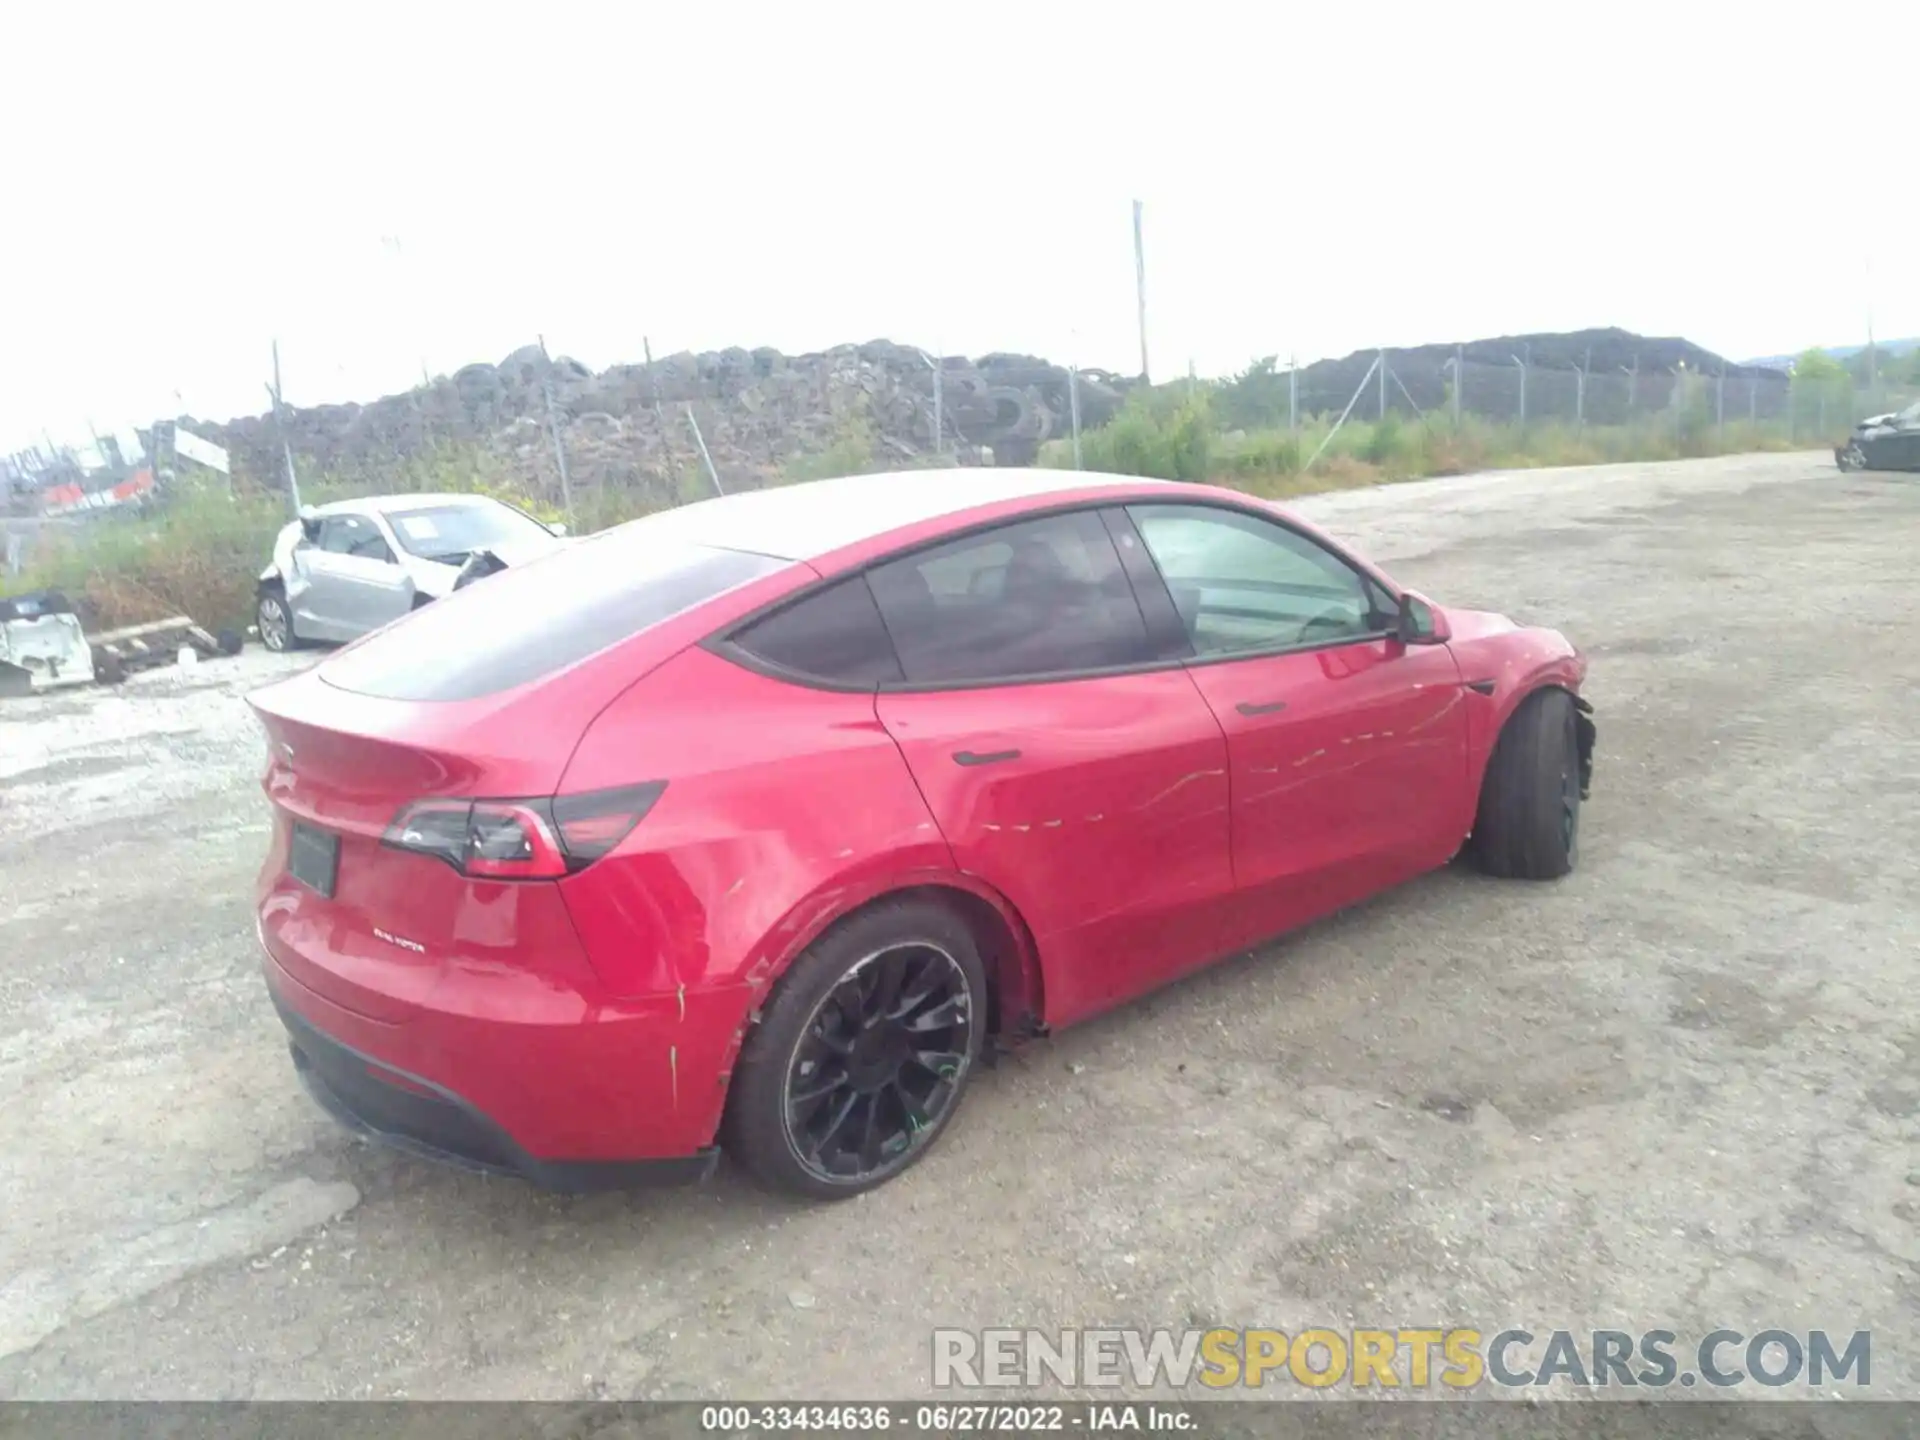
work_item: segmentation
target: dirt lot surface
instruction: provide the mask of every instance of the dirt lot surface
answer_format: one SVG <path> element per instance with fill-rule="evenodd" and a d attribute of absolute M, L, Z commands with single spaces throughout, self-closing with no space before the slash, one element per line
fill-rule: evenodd
<path fill-rule="evenodd" d="M 1470 1324 L 1480 1328 L 1874 1329 L 1873 1392 L 1919 1399 L 1920 1155 L 1920 573 L 1920 479 L 1836 474 L 1828 457 L 1792 456 L 1475 477 L 1328 496 L 1299 506 L 1439 598 L 1560 626 L 1591 651 L 1601 750 L 1578 874 L 1552 886 L 1491 882 L 1453 868 L 1033 1049 L 984 1074 L 940 1149 L 899 1183 L 839 1208 L 768 1199 L 728 1171 L 706 1188 L 572 1199 L 443 1170 L 349 1140 L 299 1091 L 260 980 L 248 897 L 265 835 L 260 744 L 241 694 L 290 664 L 263 654 L 0 707 L 0 1395 L 19 1397 L 911 1397 L 930 1389 L 930 1326 Z"/>

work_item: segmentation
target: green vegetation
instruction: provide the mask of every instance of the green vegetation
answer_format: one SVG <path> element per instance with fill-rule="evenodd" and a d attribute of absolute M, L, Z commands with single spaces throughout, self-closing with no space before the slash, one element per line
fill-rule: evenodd
<path fill-rule="evenodd" d="M 795 458 L 783 469 L 782 480 L 788 484 L 869 472 L 878 468 L 879 436 L 871 420 L 865 416 L 847 415 L 842 418 L 836 429 L 834 439 L 821 451 Z"/>
<path fill-rule="evenodd" d="M 1267 496 L 1287 495 L 1480 470 L 1664 460 L 1743 452 L 1816 448 L 1849 422 L 1852 384 L 1835 362 L 1838 386 L 1823 406 L 1821 385 L 1796 387 L 1794 422 L 1716 418 L 1714 386 L 1706 377 L 1683 377 L 1676 402 L 1629 425 L 1583 426 L 1561 418 L 1518 424 L 1441 413 L 1412 418 L 1391 410 L 1380 420 L 1350 420 L 1336 430 L 1334 415 L 1303 416 L 1296 429 L 1287 427 L 1287 376 L 1268 358 L 1224 382 L 1208 386 L 1181 381 L 1133 394 L 1114 421 L 1082 436 L 1082 468 L 1176 480 L 1211 480 Z M 1071 440 L 1055 439 L 1044 448 L 1041 463 L 1061 468 L 1073 465 Z"/>
<path fill-rule="evenodd" d="M 20 576 L 0 579 L 0 594 L 56 588 L 75 601 L 91 631 L 187 614 L 209 629 L 252 624 L 256 577 L 269 562 L 276 534 L 293 518 L 285 493 L 266 491 L 241 478 L 231 487 L 211 471 L 177 478 L 164 501 L 125 515 L 103 514 L 67 529 L 44 531 Z M 368 494 L 458 491 L 487 494 L 528 511 L 549 524 L 565 518 L 558 507 L 533 494 L 502 459 L 478 448 L 441 447 L 385 465 L 326 471 L 296 461 L 304 503 L 316 504 Z M 582 531 L 602 528 L 650 509 L 635 495 L 593 495 L 575 506 Z"/>
<path fill-rule="evenodd" d="M 1175 386 L 1134 393 L 1111 422 L 1082 436 L 1082 466 L 1090 470 L 1200 482 L 1215 474 L 1215 436 L 1207 393 Z M 1071 442 L 1061 442 L 1049 447 L 1042 463 L 1072 464 Z"/>
<path fill-rule="evenodd" d="M 1506 425 L 1466 415 L 1458 425 L 1445 413 L 1334 424 L 1335 415 L 1303 416 L 1297 428 L 1287 427 L 1288 378 L 1271 357 L 1220 383 L 1177 382 L 1134 393 L 1112 421 L 1081 436 L 1081 465 L 1088 470 L 1221 483 L 1266 496 L 1286 496 L 1475 470 L 1662 460 L 1726 453 L 1815 447 L 1838 438 L 1857 412 L 1853 364 L 1811 351 L 1797 362 L 1791 423 L 1716 419 L 1714 387 L 1704 376 L 1687 378 L 1676 402 L 1629 425 L 1579 426 L 1563 419 Z M 239 478 L 231 490 L 217 477 L 176 480 L 166 500 L 134 515 L 101 515 L 68 530 L 44 532 L 22 575 L 0 582 L 7 591 L 60 588 L 78 603 L 91 630 L 186 614 L 213 628 L 251 623 L 256 576 L 270 558 L 274 536 L 291 518 L 285 494 Z M 312 504 L 373 493 L 465 491 L 494 495 L 551 523 L 568 518 L 552 498 L 554 476 L 536 485 L 515 461 L 483 448 L 442 445 L 402 459 L 328 471 L 297 459 L 303 499 Z M 796 482 L 900 466 L 865 415 L 842 415 L 826 448 L 788 464 L 781 481 Z M 608 485 L 574 493 L 574 529 L 588 534 L 656 509 L 664 498 L 641 488 Z M 1064 468 L 1074 464 L 1071 440 L 1054 438 L 1043 447 L 1041 463 Z M 708 493 L 705 475 L 681 474 L 681 493 L 692 499 Z"/>

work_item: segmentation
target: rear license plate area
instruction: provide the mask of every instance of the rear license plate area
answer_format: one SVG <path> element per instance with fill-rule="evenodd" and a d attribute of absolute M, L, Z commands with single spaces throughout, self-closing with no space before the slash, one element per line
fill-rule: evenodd
<path fill-rule="evenodd" d="M 289 850 L 288 870 L 294 879 L 324 897 L 331 898 L 335 891 L 339 859 L 339 837 L 296 820 L 292 825 Z"/>

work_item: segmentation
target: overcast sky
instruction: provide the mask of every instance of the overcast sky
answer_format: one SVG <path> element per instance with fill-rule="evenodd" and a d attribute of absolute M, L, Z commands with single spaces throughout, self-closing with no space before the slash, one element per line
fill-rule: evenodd
<path fill-rule="evenodd" d="M 1150 3 L 636 3 L 592 7 L 321 3 L 98 5 L 71 3 L 0 9 L 0 449 L 187 412 L 216 419 L 260 409 L 275 336 L 293 404 L 368 398 L 533 340 L 597 366 L 680 350 L 769 344 L 791 352 L 882 336 L 952 353 L 1015 349 L 1122 371 L 1138 370 L 1129 201 L 1145 200 L 1150 354 L 1155 375 L 1227 372 L 1266 352 L 1308 358 L 1360 348 L 1604 324 L 1691 339 L 1733 358 L 1864 339 L 1870 315 L 1880 337 L 1920 334 L 1920 132 L 1903 65 L 1920 51 L 1920 7 L 1905 0 L 1780 8 L 1699 0 L 1434 4 Z"/>

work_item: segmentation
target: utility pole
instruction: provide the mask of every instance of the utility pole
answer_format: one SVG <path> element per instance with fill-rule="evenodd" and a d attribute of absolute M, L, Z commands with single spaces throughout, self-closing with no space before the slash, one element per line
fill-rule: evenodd
<path fill-rule="evenodd" d="M 1378 419 L 1382 421 L 1386 418 L 1388 399 L 1388 381 L 1386 356 L 1383 348 L 1378 351 L 1377 358 L 1378 380 Z"/>
<path fill-rule="evenodd" d="M 725 492 L 706 446 L 691 403 L 685 404 L 685 415 L 695 440 L 698 451 L 716 495 L 725 496 Z"/>
<path fill-rule="evenodd" d="M 1289 432 L 1298 431 L 1298 370 L 1295 356 L 1289 355 Z"/>
<path fill-rule="evenodd" d="M 1151 384 L 1148 354 L 1146 298 L 1146 278 L 1143 236 L 1143 202 L 1134 200 L 1132 210 L 1133 241 L 1136 266 L 1137 315 L 1140 350 L 1140 372 L 1143 384 Z"/>

